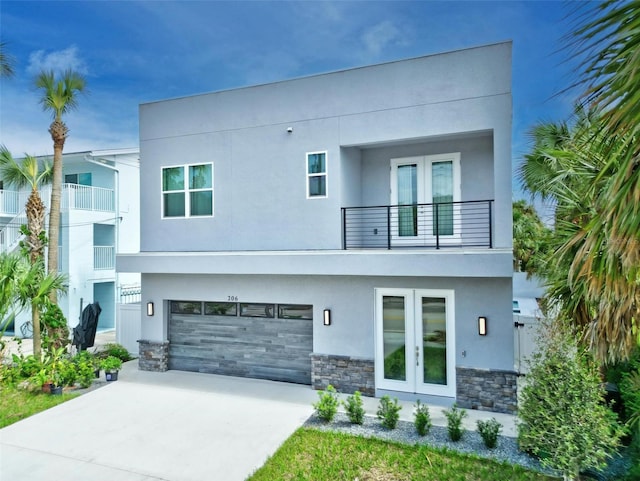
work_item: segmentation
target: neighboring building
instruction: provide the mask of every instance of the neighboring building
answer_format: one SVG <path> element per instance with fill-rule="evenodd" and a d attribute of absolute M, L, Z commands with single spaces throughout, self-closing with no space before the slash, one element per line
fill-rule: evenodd
<path fill-rule="evenodd" d="M 63 180 L 61 204 L 61 224 L 59 248 L 59 271 L 68 274 L 68 294 L 60 297 L 59 304 L 67 318 L 70 328 L 78 324 L 83 307 L 97 300 L 102 308 L 98 328 L 102 330 L 115 328 L 116 306 L 120 290 L 123 286 L 140 285 L 140 276 L 136 273 L 115 273 L 115 253 L 126 253 L 139 252 L 139 150 L 135 148 L 68 153 L 63 154 Z M 5 183 L 0 191 L 0 252 L 19 250 L 20 226 L 26 223 L 24 207 L 30 191 L 26 189 L 18 191 Z M 29 313 L 25 313 L 16 320 L 15 335 L 22 337 L 31 333 Z M 51 185 L 40 187 L 40 195 L 49 209 Z"/>
<path fill-rule="evenodd" d="M 320 390 L 330 383 L 341 391 L 424 399 L 510 413 L 516 409 L 512 307 L 511 46 L 510 42 L 238 89 L 145 104 L 140 107 L 141 191 L 141 244 L 140 253 L 117 256 L 119 272 L 142 272 L 142 314 L 139 368 L 151 370 L 177 369 L 307 383 Z"/>

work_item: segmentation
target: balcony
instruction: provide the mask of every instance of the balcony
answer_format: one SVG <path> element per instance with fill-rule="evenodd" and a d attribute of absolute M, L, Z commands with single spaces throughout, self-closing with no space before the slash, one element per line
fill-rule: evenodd
<path fill-rule="evenodd" d="M 342 208 L 342 246 L 344 250 L 355 249 L 441 248 L 466 247 L 481 247 L 492 248 L 492 200 L 473 201 L 425 204 L 396 205 Z"/>
<path fill-rule="evenodd" d="M 12 191 L 0 189 L 0 216 L 6 216 L 13 217 L 23 210 L 29 194 L 28 192 L 24 192 Z"/>
<path fill-rule="evenodd" d="M 115 269 L 115 246 L 94 246 L 94 270 L 110 270 Z"/>

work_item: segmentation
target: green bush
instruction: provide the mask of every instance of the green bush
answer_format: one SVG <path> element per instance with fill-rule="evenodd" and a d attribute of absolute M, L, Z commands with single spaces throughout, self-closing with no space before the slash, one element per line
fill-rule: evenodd
<path fill-rule="evenodd" d="M 117 357 L 113 356 L 109 356 L 101 361 L 100 366 L 105 372 L 112 372 L 120 370 L 122 366 L 122 361 Z"/>
<path fill-rule="evenodd" d="M 116 343 L 109 343 L 105 345 L 101 354 L 102 357 L 107 357 L 111 356 L 119 359 L 123 362 L 126 362 L 132 359 L 132 358 L 128 351 L 125 347 L 120 344 Z"/>
<path fill-rule="evenodd" d="M 383 426 L 388 429 L 395 429 L 396 426 L 399 419 L 399 413 L 402 408 L 398 403 L 397 398 L 391 399 L 388 395 L 384 395 L 380 400 L 377 412 L 377 416 L 381 421 Z"/>
<path fill-rule="evenodd" d="M 355 391 L 353 395 L 347 397 L 346 401 L 342 402 L 345 408 L 349 419 L 352 424 L 363 424 L 365 413 L 361 396 L 361 394 L 359 391 Z"/>
<path fill-rule="evenodd" d="M 52 377 L 53 384 L 56 386 L 73 386 L 78 378 L 76 364 L 68 358 L 61 358 L 54 362 L 51 366 L 50 370 Z"/>
<path fill-rule="evenodd" d="M 604 403 L 604 391 L 599 374 L 599 370 L 589 353 L 579 347 L 574 336 L 557 322 L 541 324 L 541 331 L 544 336 L 538 342 L 540 349 L 532 358 L 525 385 L 522 391 L 519 409 L 518 438 L 521 448 L 541 458 L 542 465 L 559 471 L 568 479 L 576 478 L 581 471 L 588 469 L 601 469 L 618 446 L 622 431 L 616 420 L 616 416 Z"/>
<path fill-rule="evenodd" d="M 95 378 L 95 371 L 100 367 L 94 356 L 87 351 L 81 351 L 72 359 L 76 367 L 77 375 L 77 380 L 82 388 L 87 388 L 92 385 Z"/>
<path fill-rule="evenodd" d="M 428 405 L 422 403 L 418 399 L 415 406 L 416 408 L 414 414 L 414 425 L 419 435 L 423 436 L 427 434 L 432 426 L 432 423 L 429 411 Z"/>
<path fill-rule="evenodd" d="M 318 392 L 319 400 L 318 402 L 313 404 L 316 413 L 319 418 L 327 422 L 331 422 L 337 413 L 339 402 L 336 390 L 330 383 L 325 391 Z"/>
<path fill-rule="evenodd" d="M 486 447 L 492 449 L 497 446 L 498 436 L 502 429 L 502 425 L 494 418 L 490 418 L 492 419 L 486 421 L 478 420 L 477 423 L 477 429 L 481 436 Z"/>
<path fill-rule="evenodd" d="M 455 403 L 454 403 L 451 409 L 443 411 L 447 420 L 447 428 L 448 434 L 451 440 L 455 442 L 459 441 L 462 437 L 465 431 L 462 425 L 462 420 L 467 416 L 467 412 L 459 409 Z"/>

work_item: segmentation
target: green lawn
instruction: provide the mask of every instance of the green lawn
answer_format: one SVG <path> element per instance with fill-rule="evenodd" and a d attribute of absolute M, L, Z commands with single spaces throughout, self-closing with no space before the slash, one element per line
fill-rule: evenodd
<path fill-rule="evenodd" d="M 33 393 L 4 384 L 0 384 L 0 428 L 4 427 L 69 400 L 78 395 L 76 394 L 64 394 L 60 396 L 43 393 Z"/>
<path fill-rule="evenodd" d="M 525 469 L 521 467 L 498 463 L 493 461 L 459 454 L 452 451 L 437 450 L 423 446 L 412 446 L 353 436 L 340 433 L 320 431 L 308 428 L 299 428 L 280 448 L 248 481 L 298 480 L 317 481 L 359 480 L 364 481 L 404 481 L 413 480 L 436 481 L 494 481 L 498 480 L 521 481 L 550 481 L 554 479 Z"/>

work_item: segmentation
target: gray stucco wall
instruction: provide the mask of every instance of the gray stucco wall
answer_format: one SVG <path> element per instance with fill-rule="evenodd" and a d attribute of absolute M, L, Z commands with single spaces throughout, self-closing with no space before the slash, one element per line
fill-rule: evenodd
<path fill-rule="evenodd" d="M 467 152 L 463 165 L 463 196 L 468 199 L 484 193 L 495 200 L 494 247 L 511 247 L 511 46 L 510 42 L 270 84 L 141 105 L 140 112 L 141 180 L 141 251 L 195 251 L 337 249 L 341 247 L 340 208 L 379 195 L 383 204 L 388 203 L 388 176 L 375 182 L 387 185 L 380 193 L 368 192 L 366 157 L 378 153 L 398 157 L 402 151 L 418 151 L 414 144 L 421 144 L 426 153 Z M 214 217 L 194 219 L 161 219 L 161 167 L 206 162 L 214 163 Z M 327 151 L 328 199 L 306 199 L 305 152 Z"/>
<path fill-rule="evenodd" d="M 339 355 L 370 359 L 374 359 L 374 288 L 455 289 L 456 345 L 456 365 L 462 367 L 513 370 L 513 323 L 511 315 L 511 278 L 487 278 L 467 279 L 461 278 L 325 276 L 316 276 L 160 275 L 143 275 L 143 304 L 150 300 L 154 301 L 156 308 L 155 317 L 142 317 L 142 339 L 154 341 L 167 340 L 167 315 L 165 303 L 170 300 L 226 301 L 228 296 L 237 296 L 240 302 L 257 302 L 314 304 L 313 349 L 315 353 Z M 489 320 L 489 335 L 483 338 L 477 334 L 477 316 L 487 316 Z M 322 311 L 325 307 L 332 310 L 332 326 L 322 325 Z"/>

